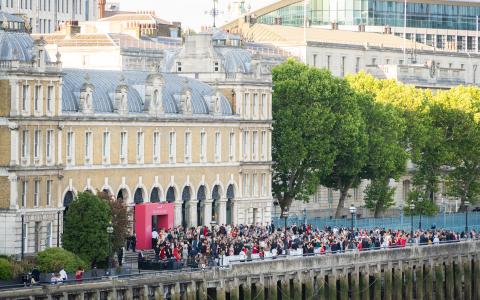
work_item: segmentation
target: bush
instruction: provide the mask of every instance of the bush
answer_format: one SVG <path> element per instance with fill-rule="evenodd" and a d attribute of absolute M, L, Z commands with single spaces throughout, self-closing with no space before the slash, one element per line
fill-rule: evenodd
<path fill-rule="evenodd" d="M 88 267 L 86 263 L 83 260 L 73 253 L 61 248 L 49 248 L 45 250 L 38 253 L 36 257 L 36 264 L 41 272 L 46 273 L 58 272 L 64 266 L 65 271 L 69 273 L 75 272 L 79 266 L 84 268 Z"/>
<path fill-rule="evenodd" d="M 13 278 L 12 266 L 8 260 L 4 258 L 0 258 L 0 280 L 9 280 Z"/>

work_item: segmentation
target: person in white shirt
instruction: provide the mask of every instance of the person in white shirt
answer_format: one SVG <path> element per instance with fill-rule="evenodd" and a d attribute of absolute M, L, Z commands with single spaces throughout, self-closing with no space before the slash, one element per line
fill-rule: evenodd
<path fill-rule="evenodd" d="M 66 281 L 68 280 L 68 276 L 66 272 L 63 267 L 62 268 L 59 273 L 60 275 L 60 279 L 61 277 L 62 281 Z"/>
<path fill-rule="evenodd" d="M 153 229 L 152 234 L 152 248 L 155 248 L 157 246 L 159 235 L 157 231 L 155 230 L 157 229 Z"/>

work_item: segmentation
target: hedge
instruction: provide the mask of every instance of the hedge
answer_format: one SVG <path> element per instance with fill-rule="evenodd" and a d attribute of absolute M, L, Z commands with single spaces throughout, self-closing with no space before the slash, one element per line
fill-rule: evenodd
<path fill-rule="evenodd" d="M 71 273 L 75 272 L 78 267 L 87 268 L 88 266 L 83 260 L 73 253 L 66 250 L 62 248 L 49 248 L 45 250 L 38 253 L 36 257 L 36 264 L 40 271 L 44 273 L 48 273 L 57 272 L 63 267 L 67 273 Z"/>
<path fill-rule="evenodd" d="M 13 275 L 12 266 L 9 261 L 5 258 L 0 258 L 0 280 L 9 280 L 13 278 Z"/>

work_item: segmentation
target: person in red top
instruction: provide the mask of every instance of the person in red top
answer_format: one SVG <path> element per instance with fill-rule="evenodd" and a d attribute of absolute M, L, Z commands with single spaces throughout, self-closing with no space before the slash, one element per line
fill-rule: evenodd
<path fill-rule="evenodd" d="M 360 251 L 362 251 L 363 247 L 362 243 L 360 242 L 358 243 L 357 244 L 357 249 Z"/>
<path fill-rule="evenodd" d="M 83 268 L 79 266 L 75 274 L 75 278 L 77 281 L 81 281 L 83 277 L 84 272 Z"/>
<path fill-rule="evenodd" d="M 253 246 L 253 250 L 252 253 L 254 254 L 258 254 L 259 253 L 257 245 L 256 244 Z"/>
<path fill-rule="evenodd" d="M 163 245 L 160 250 L 160 260 L 162 260 L 166 259 L 165 247 Z"/>

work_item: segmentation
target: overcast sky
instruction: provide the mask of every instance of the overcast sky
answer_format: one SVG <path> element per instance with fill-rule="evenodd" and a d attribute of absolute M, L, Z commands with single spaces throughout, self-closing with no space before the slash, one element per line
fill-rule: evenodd
<path fill-rule="evenodd" d="M 109 2 L 120 2 L 120 6 L 121 10 L 132 10 L 134 11 L 144 9 L 150 10 L 154 9 L 159 17 L 169 21 L 178 21 L 182 22 L 183 28 L 188 27 L 197 30 L 202 26 L 212 24 L 212 17 L 204 12 L 212 9 L 213 5 L 213 0 L 110 0 Z M 218 17 L 217 26 L 225 23 L 227 18 L 229 2 L 233 2 L 233 0 L 218 0 L 219 6 L 219 10 L 224 13 Z M 250 1 L 251 9 L 254 10 L 275 2 L 279 0 L 247 0 L 247 6 Z"/>

